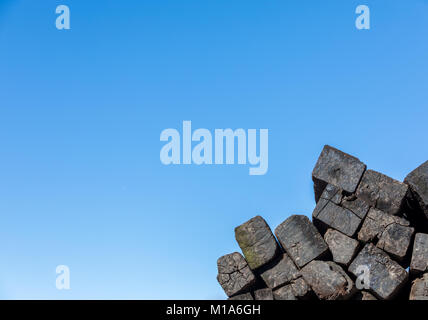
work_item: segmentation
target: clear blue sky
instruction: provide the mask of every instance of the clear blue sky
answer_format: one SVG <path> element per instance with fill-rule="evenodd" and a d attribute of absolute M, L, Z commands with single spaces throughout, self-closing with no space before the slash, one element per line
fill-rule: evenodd
<path fill-rule="evenodd" d="M 427 159 L 428 81 L 428 1 L 332 1 L 164 0 L 160 1 L 0 0 L 0 261 L 0 298 L 34 298 L 201 299 L 226 297 L 216 281 L 216 261 L 219 256 L 239 249 L 234 238 L 234 227 L 260 213 L 273 228 L 291 214 L 311 214 L 314 206 L 311 171 L 324 144 L 330 144 L 357 156 L 371 168 L 402 180 L 407 173 Z M 183 120 L 191 120 L 194 128 L 269 128 L 269 172 L 263 176 L 248 176 L 248 166 L 163 166 L 160 161 L 160 132 L 167 128 L 180 128 Z M 58 31 L 55 27 L 55 7 L 61 3 L 71 8 L 71 31 Z M 69 265 L 71 273 L 71 291 L 58 291 L 55 287 L 55 267 L 61 264 Z M 355 28 L 355 7 L 364 3 L 371 8 L 371 30 L 359 31 Z"/>

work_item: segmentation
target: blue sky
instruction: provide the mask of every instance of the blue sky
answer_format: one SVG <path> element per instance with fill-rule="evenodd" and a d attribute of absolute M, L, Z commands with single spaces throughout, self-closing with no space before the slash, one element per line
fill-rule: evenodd
<path fill-rule="evenodd" d="M 0 299 L 217 299 L 225 296 L 216 280 L 216 261 L 219 256 L 239 249 L 234 238 L 234 227 L 260 213 L 273 228 L 293 213 L 311 215 L 314 205 L 311 171 L 324 144 L 329 144 L 357 156 L 371 168 L 402 180 L 409 171 L 428 159 L 427 139 L 428 99 L 428 4 L 427 0 L 399 1 L 236 1 L 166 0 L 158 1 L 0 0 L 0 274 Z M 163 166 L 160 161 L 160 132 L 167 128 L 180 129 L 183 120 L 191 120 L 193 128 L 269 129 L 269 172 L 263 176 L 249 176 L 246 166 Z M 60 31 L 55 28 L 55 7 L 62 3 L 71 8 L 71 30 Z M 60 291 L 55 288 L 55 267 L 62 264 L 70 266 L 71 291 Z M 360 4 L 369 5 L 371 12 L 371 29 L 360 31 L 355 28 L 355 8 Z"/>

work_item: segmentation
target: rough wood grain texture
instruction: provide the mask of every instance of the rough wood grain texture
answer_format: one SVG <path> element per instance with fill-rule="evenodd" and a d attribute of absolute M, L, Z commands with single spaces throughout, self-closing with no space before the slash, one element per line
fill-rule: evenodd
<path fill-rule="evenodd" d="M 410 266 L 410 272 L 413 274 L 418 274 L 428 272 L 428 234 L 421 233 L 417 233 L 415 236 L 411 261 Z"/>
<path fill-rule="evenodd" d="M 251 293 L 248 292 L 246 293 L 241 294 L 228 298 L 228 300 L 254 300 L 253 295 L 252 297 Z"/>
<path fill-rule="evenodd" d="M 358 291 L 353 297 L 352 299 L 355 300 L 359 300 L 363 301 L 370 300 L 379 300 L 376 297 L 369 292 L 367 291 Z"/>
<path fill-rule="evenodd" d="M 381 299 L 392 299 L 400 290 L 404 286 L 408 279 L 408 275 L 405 269 L 401 267 L 398 263 L 394 261 L 384 252 L 370 243 L 363 248 L 354 260 L 349 267 L 348 271 L 352 273 L 356 277 L 361 276 L 360 267 L 367 267 L 369 274 L 369 282 L 368 284 L 371 292 Z"/>
<path fill-rule="evenodd" d="M 367 170 L 363 176 L 356 192 L 357 197 L 367 202 L 369 205 L 381 210 L 392 215 L 400 215 L 403 203 L 406 198 L 408 190 L 408 186 L 405 184 L 389 177 L 381 173 L 371 170 Z"/>
<path fill-rule="evenodd" d="M 313 170 L 312 177 L 314 184 L 314 188 L 316 201 L 317 203 L 327 184 L 331 184 L 349 193 L 354 193 L 366 168 L 366 165 L 356 158 L 337 149 L 327 145 L 323 149 Z"/>
<path fill-rule="evenodd" d="M 328 228 L 332 228 L 337 230 L 348 236 L 353 237 L 356 233 L 362 221 L 362 219 L 349 210 L 341 207 L 330 201 L 321 198 L 317 204 L 312 214 L 314 225 L 322 232 Z"/>
<path fill-rule="evenodd" d="M 249 290 L 251 286 L 255 284 L 256 278 L 252 271 L 250 269 L 247 263 L 241 254 L 237 252 L 236 252 L 220 257 L 217 262 L 218 272 L 217 279 L 227 295 L 230 297 L 232 296 Z"/>
<path fill-rule="evenodd" d="M 300 268 L 304 266 L 311 261 L 322 257 L 328 253 L 328 247 L 327 245 L 318 231 L 306 216 L 300 215 L 293 215 L 288 218 L 275 229 L 275 233 L 280 243 L 287 253 L 292 259 L 296 265 Z"/>
<path fill-rule="evenodd" d="M 235 236 L 245 257 L 237 253 L 221 257 L 218 262 L 219 273 L 217 278 L 230 299 L 291 300 L 332 299 L 374 300 L 404 299 L 428 300 L 428 160 L 411 172 L 402 183 L 376 171 L 366 169 L 365 163 L 352 156 L 327 145 L 323 148 L 312 173 L 316 202 L 312 215 L 313 223 L 304 215 L 292 215 L 275 228 L 274 235 L 263 217 L 257 216 L 235 228 Z M 410 284 L 407 267 L 413 278 L 419 277 Z"/>
<path fill-rule="evenodd" d="M 428 273 L 425 273 L 422 277 L 413 281 L 412 285 L 409 299 L 412 300 L 428 300 Z"/>
<path fill-rule="evenodd" d="M 299 272 L 297 268 L 291 258 L 286 254 L 282 254 L 279 259 L 275 260 L 259 271 L 261 277 L 265 283 L 269 288 L 274 289 L 280 286 L 290 283 L 294 279 L 295 279 L 299 276 Z"/>
<path fill-rule="evenodd" d="M 363 200 L 358 198 L 354 195 L 350 195 L 352 196 L 345 196 L 342 201 L 341 204 L 342 207 L 347 209 L 354 213 L 356 215 L 361 219 L 364 219 L 370 208 L 368 204 Z"/>
<path fill-rule="evenodd" d="M 254 296 L 255 300 L 274 300 L 273 293 L 271 289 L 267 288 L 262 288 L 264 289 L 259 289 L 254 291 Z"/>
<path fill-rule="evenodd" d="M 299 300 L 306 300 L 310 298 L 313 295 L 310 287 L 304 279 L 303 277 L 299 277 L 299 278 L 292 280 L 291 285 L 292 291 L 294 296 Z"/>
<path fill-rule="evenodd" d="M 256 269 L 271 261 L 279 253 L 279 247 L 275 238 L 270 228 L 264 219 L 260 216 L 257 216 L 235 228 L 235 237 L 251 269 Z"/>
<path fill-rule="evenodd" d="M 387 226 L 382 233 L 376 246 L 388 253 L 394 258 L 398 261 L 403 261 L 407 256 L 412 238 L 414 233 L 414 228 L 395 223 Z"/>
<path fill-rule="evenodd" d="M 358 234 L 358 238 L 360 241 L 377 243 L 378 247 L 390 254 L 396 259 L 402 261 L 408 254 L 409 249 L 414 232 L 414 228 L 410 227 L 410 222 L 401 217 L 393 216 L 375 208 L 371 208 L 368 213 Z"/>
<path fill-rule="evenodd" d="M 324 239 L 329 247 L 331 253 L 333 257 L 333 261 L 341 265 L 345 266 L 349 265 L 356 254 L 359 246 L 359 242 L 358 241 L 347 236 L 333 229 L 329 229 L 324 235 Z"/>
<path fill-rule="evenodd" d="M 343 190 L 331 184 L 328 184 L 321 195 L 321 199 L 324 199 L 332 202 L 336 204 L 340 204 L 341 201 L 343 196 L 342 194 Z"/>
<path fill-rule="evenodd" d="M 414 203 L 417 209 L 428 219 L 428 160 L 421 165 L 406 176 L 404 182 L 409 185 L 411 191 L 409 194 L 410 201 Z"/>
<path fill-rule="evenodd" d="M 340 266 L 335 263 L 330 261 L 326 262 L 324 261 L 314 260 L 307 265 L 301 270 L 302 276 L 318 297 L 319 299 L 328 300 L 342 300 L 349 299 L 355 292 L 354 283 Z"/>
<path fill-rule="evenodd" d="M 273 291 L 274 299 L 277 300 L 296 300 L 298 299 L 294 296 L 293 291 L 291 285 L 288 285 L 281 287 Z"/>
<path fill-rule="evenodd" d="M 410 222 L 402 218 L 390 215 L 380 210 L 371 207 L 366 217 L 358 234 L 358 240 L 365 242 L 376 242 L 381 236 L 385 229 L 389 226 L 393 224 L 398 224 L 406 227 L 410 227 Z"/>

